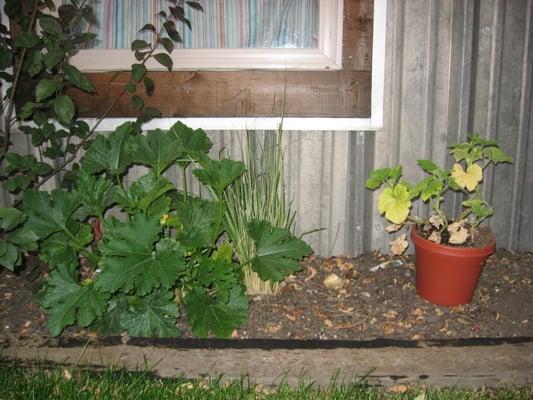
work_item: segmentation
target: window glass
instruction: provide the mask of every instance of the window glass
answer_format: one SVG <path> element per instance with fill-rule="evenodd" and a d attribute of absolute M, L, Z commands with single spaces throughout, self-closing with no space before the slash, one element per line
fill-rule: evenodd
<path fill-rule="evenodd" d="M 177 47 L 191 49 L 214 48 L 230 49 L 249 48 L 317 48 L 319 33 L 319 0 L 205 0 L 200 2 L 204 9 L 204 13 L 187 6 L 185 6 L 185 17 L 191 21 L 192 30 L 183 24 L 177 24 L 184 42 Z M 99 37 L 86 45 L 86 49 L 127 49 L 135 38 L 151 40 L 151 35 L 147 33 L 138 34 L 138 29 L 149 22 L 159 27 L 163 19 L 156 13 L 162 9 L 168 12 L 169 0 L 87 0 L 93 6 L 98 22 L 97 26 L 84 26 L 84 30 L 96 33 Z"/>

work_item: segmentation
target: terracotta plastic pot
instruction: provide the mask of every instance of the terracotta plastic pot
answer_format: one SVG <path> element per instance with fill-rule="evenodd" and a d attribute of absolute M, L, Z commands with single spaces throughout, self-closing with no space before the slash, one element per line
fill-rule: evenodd
<path fill-rule="evenodd" d="M 451 306 L 469 303 L 473 296 L 480 275 L 487 258 L 493 253 L 496 247 L 496 242 L 494 237 L 487 246 L 480 248 L 472 248 L 454 247 L 435 243 L 428 240 L 418 234 L 416 226 L 412 226 L 410 237 L 415 246 L 416 263 L 416 283 L 417 293 L 423 298 L 434 304 L 440 305 Z"/>

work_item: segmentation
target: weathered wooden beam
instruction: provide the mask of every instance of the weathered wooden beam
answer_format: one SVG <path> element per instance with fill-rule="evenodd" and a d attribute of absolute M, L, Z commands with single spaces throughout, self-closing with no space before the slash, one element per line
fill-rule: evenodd
<path fill-rule="evenodd" d="M 343 69 L 347 70 L 364 71 L 371 72 L 372 66 L 373 21 L 373 0 L 344 0 L 343 31 L 343 59 L 342 63 Z"/>
<path fill-rule="evenodd" d="M 192 339 L 192 346 L 187 346 L 187 340 L 173 339 L 145 339 L 105 338 L 101 341 L 88 342 L 79 339 L 64 343 L 59 339 L 2 340 L 0 335 L 0 343 L 3 347 L 0 364 L 11 364 L 15 359 L 18 365 L 37 363 L 41 365 L 64 365 L 75 364 L 78 368 L 105 369 L 111 366 L 134 371 L 147 366 L 155 366 L 150 372 L 162 377 L 177 377 L 183 375 L 190 378 L 222 376 L 224 380 L 238 379 L 245 375 L 249 377 L 251 381 L 265 385 L 279 384 L 283 376 L 289 385 L 298 385 L 301 379 L 314 382 L 322 386 L 329 385 L 332 377 L 337 376 L 339 382 L 346 382 L 356 377 L 366 376 L 367 382 L 374 385 L 421 384 L 435 386 L 454 386 L 473 387 L 517 385 L 533 385 L 533 338 L 485 339 L 469 339 L 453 341 L 393 341 L 388 342 L 370 341 L 336 344 L 329 342 L 299 346 L 297 341 L 284 346 L 258 341 L 250 346 L 238 340 L 226 341 L 228 346 Z"/>
<path fill-rule="evenodd" d="M 285 115 L 303 117 L 370 117 L 371 73 L 347 70 L 321 72 L 244 70 L 219 72 L 210 71 L 152 72 L 148 75 L 155 81 L 155 94 L 151 99 L 146 96 L 142 87 L 138 91 L 138 95 L 143 97 L 147 106 L 157 107 L 165 117 L 276 117 L 281 115 L 284 89 L 286 81 L 286 96 Z M 99 95 L 92 96 L 76 90 L 69 93 L 79 106 L 81 117 L 98 117 L 118 95 L 122 90 L 129 77 L 129 73 L 97 73 L 88 75 L 94 83 Z M 125 95 L 108 116 L 113 117 L 129 117 L 139 115 L 131 104 L 130 95 Z"/>

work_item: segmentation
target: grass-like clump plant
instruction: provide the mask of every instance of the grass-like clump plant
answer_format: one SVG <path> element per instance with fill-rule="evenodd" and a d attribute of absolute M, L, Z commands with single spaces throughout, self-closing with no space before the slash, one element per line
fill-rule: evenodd
<path fill-rule="evenodd" d="M 227 232 L 233 243 L 235 252 L 243 268 L 244 282 L 248 294 L 276 294 L 278 286 L 278 282 L 270 280 L 264 273 L 254 271 L 249 263 L 256 252 L 254 241 L 250 235 L 247 226 L 251 219 L 265 220 L 275 227 L 292 233 L 294 227 L 295 213 L 291 208 L 291 203 L 285 192 L 284 171 L 284 148 L 282 143 L 283 133 L 282 122 L 274 135 L 265 134 L 262 144 L 254 132 L 246 131 L 244 143 L 241 143 L 241 156 L 245 165 L 246 169 L 241 178 L 233 183 L 225 193 L 226 212 L 225 217 Z"/>

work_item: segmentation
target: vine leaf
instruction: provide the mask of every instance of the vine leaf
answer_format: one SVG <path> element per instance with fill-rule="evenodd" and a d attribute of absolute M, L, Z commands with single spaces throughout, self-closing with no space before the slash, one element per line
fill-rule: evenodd
<path fill-rule="evenodd" d="M 41 79 L 37 84 L 35 90 L 35 97 L 37 102 L 41 102 L 45 100 L 53 94 L 55 93 L 58 87 L 58 82 L 53 79 Z"/>
<path fill-rule="evenodd" d="M 104 243 L 101 249 L 102 257 L 102 271 L 96 282 L 96 287 L 107 292 L 114 292 L 120 289 L 127 293 L 135 291 L 139 295 L 146 295 L 154 289 L 162 286 L 169 290 L 185 267 L 184 256 L 173 239 L 165 239 L 159 242 L 154 250 L 154 244 L 159 238 L 162 228 L 159 222 L 159 217 L 151 217 L 139 214 L 125 224 L 114 219 L 108 224 Z"/>
<path fill-rule="evenodd" d="M 73 118 L 75 113 L 75 106 L 72 100 L 68 95 L 62 95 L 55 98 L 54 103 L 54 111 L 57 119 L 61 124 L 65 126 L 69 125 Z"/>
<path fill-rule="evenodd" d="M 300 269 L 299 260 L 303 257 L 312 253 L 312 249 L 304 241 L 292 236 L 288 230 L 274 227 L 268 221 L 261 221 L 254 219 L 248 226 L 249 234 L 256 246 L 256 253 L 251 262 L 252 269 L 256 272 L 262 280 L 280 281 L 290 274 Z"/>
<path fill-rule="evenodd" d="M 66 79 L 72 83 L 77 87 L 82 90 L 89 93 L 95 93 L 96 91 L 94 86 L 92 82 L 80 71 L 75 67 L 71 65 L 65 65 L 64 70 Z"/>
<path fill-rule="evenodd" d="M 49 310 L 48 322 L 48 326 L 53 336 L 58 336 L 66 326 L 76 323 L 83 327 L 90 325 L 96 318 L 104 313 L 107 306 L 108 294 L 103 293 L 96 290 L 90 280 L 81 284 L 63 267 L 52 272 L 46 286 L 46 290 L 42 301 L 43 307 Z"/>
<path fill-rule="evenodd" d="M 171 337 L 179 335 L 179 331 L 175 325 L 176 321 L 180 314 L 178 305 L 173 300 L 173 294 L 171 291 L 157 290 L 147 296 L 133 299 L 130 303 L 127 311 L 123 312 L 120 317 L 120 323 L 123 329 L 127 329 L 129 336 L 158 337 Z"/>

